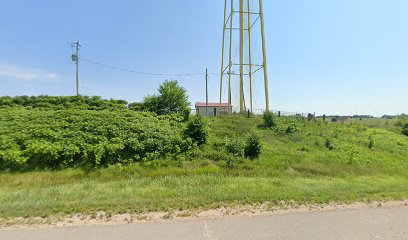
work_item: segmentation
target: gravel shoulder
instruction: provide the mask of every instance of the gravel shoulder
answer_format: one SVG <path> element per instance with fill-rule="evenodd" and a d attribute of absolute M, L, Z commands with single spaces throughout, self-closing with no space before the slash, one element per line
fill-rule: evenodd
<path fill-rule="evenodd" d="M 199 217 L 188 217 L 180 219 L 175 218 L 166 220 L 146 220 L 124 224 L 119 222 L 91 223 L 85 226 L 78 223 L 62 226 L 55 225 L 49 226 L 45 225 L 20 228 L 0 229 L 0 239 L 16 240 L 25 239 L 39 240 L 46 239 L 76 239 L 80 240 L 135 239 L 167 239 L 171 240 L 188 239 L 208 240 L 229 239 L 239 240 L 256 239 L 352 239 L 360 240 L 377 239 L 408 239 L 408 210 L 407 201 L 402 202 L 372 203 L 375 205 L 358 204 L 343 206 L 327 206 L 316 209 L 301 208 L 288 210 L 282 210 L 271 213 L 255 213 L 249 214 L 243 213 L 233 216 L 222 215 L 221 210 L 214 210 L 200 213 Z"/>
<path fill-rule="evenodd" d="M 331 204 L 311 204 L 297 205 L 293 202 L 282 202 L 277 205 L 265 203 L 263 204 L 226 207 L 208 210 L 159 212 L 154 212 L 135 214 L 129 214 L 131 213 L 111 215 L 108 213 L 101 211 L 93 215 L 77 214 L 61 217 L 30 218 L 0 219 L 0 230 L 27 229 L 43 229 L 52 228 L 75 227 L 108 226 L 131 224 L 160 223 L 183 221 L 208 220 L 223 219 L 233 217 L 256 217 L 279 216 L 293 214 L 309 214 L 323 212 L 333 212 L 372 209 L 385 209 L 408 208 L 408 200 L 401 200 L 403 201 L 373 202 L 367 203 L 361 202 L 349 204 L 329 203 Z M 408 223 L 408 214 L 407 216 L 407 225 Z"/>

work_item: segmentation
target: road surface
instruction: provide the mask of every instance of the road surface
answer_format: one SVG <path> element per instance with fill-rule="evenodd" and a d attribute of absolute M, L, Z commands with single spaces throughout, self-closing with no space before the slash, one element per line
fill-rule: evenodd
<path fill-rule="evenodd" d="M 106 240 L 110 239 L 133 240 L 137 239 L 144 240 L 156 239 L 177 240 L 183 239 L 200 240 L 216 240 L 229 239 L 238 240 L 261 239 L 277 239 L 281 240 L 288 239 L 325 239 L 354 239 L 358 240 L 395 239 L 408 239 L 408 207 L 398 207 L 394 208 L 386 208 L 316 212 L 304 213 L 292 213 L 288 214 L 252 217 L 239 216 L 216 219 L 207 219 L 145 223 L 110 226 L 92 226 L 32 229 L 20 229 L 0 230 L 0 240 L 52 240 L 56 239 L 61 240 Z"/>

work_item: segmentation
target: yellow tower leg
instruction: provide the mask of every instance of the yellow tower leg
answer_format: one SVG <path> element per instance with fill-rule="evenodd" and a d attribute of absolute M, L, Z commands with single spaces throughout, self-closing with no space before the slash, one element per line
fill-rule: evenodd
<path fill-rule="evenodd" d="M 269 87 L 267 71 L 267 67 L 266 50 L 265 37 L 264 24 L 263 7 L 262 0 L 259 0 L 259 6 L 261 26 L 262 41 L 263 61 L 264 80 L 265 84 L 265 92 L 266 108 L 266 112 L 269 112 L 270 108 L 269 107 Z"/>
<path fill-rule="evenodd" d="M 243 112 L 245 111 L 244 106 L 244 86 L 243 88 L 244 80 L 244 0 L 240 0 L 240 111 Z"/>
<path fill-rule="evenodd" d="M 232 42 L 233 34 L 233 25 L 234 7 L 234 2 L 235 1 L 231 0 L 231 6 L 230 25 L 229 30 L 230 30 L 229 57 L 229 67 L 228 75 L 229 73 L 228 86 L 228 110 L 231 114 L 232 110 L 232 94 L 231 90 L 232 72 L 232 67 L 233 63 L 232 58 L 232 46 L 233 40 Z"/>
<path fill-rule="evenodd" d="M 222 109 L 222 97 L 224 72 L 224 61 L 225 53 L 224 55 L 225 47 L 225 40 L 226 26 L 227 22 L 226 24 L 227 5 L 227 0 L 225 0 L 224 9 L 224 14 L 223 31 L 222 49 L 222 60 L 221 67 L 220 92 L 220 109 Z"/>
<path fill-rule="evenodd" d="M 247 8 L 248 14 L 247 18 L 248 22 L 248 42 L 249 54 L 248 58 L 249 64 L 249 71 L 250 89 L 250 110 L 252 114 L 253 112 L 253 91 L 252 66 L 252 59 L 251 40 L 251 16 L 250 9 L 251 11 L 250 4 L 250 0 L 247 0 Z"/>

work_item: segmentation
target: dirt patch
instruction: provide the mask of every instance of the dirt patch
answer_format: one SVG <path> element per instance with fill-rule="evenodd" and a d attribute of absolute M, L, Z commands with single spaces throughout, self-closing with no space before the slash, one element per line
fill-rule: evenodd
<path fill-rule="evenodd" d="M 408 207 L 408 199 L 401 201 L 395 201 L 381 202 L 377 201 L 368 203 L 362 202 L 347 204 L 332 203 L 328 204 L 307 204 L 297 205 L 294 201 L 287 202 L 271 203 L 267 203 L 251 205 L 244 205 L 227 207 L 223 207 L 215 209 L 191 211 L 192 210 L 182 211 L 156 212 L 152 212 L 136 214 L 116 214 L 112 215 L 102 211 L 92 215 L 78 214 L 71 215 L 60 218 L 54 217 L 48 217 L 16 218 L 9 220 L 0 219 L 0 229 L 20 229 L 47 228 L 77 226 L 112 225 L 117 225 L 135 223 L 143 223 L 156 222 L 173 221 L 177 220 L 179 221 L 195 219 L 214 219 L 232 216 L 259 216 L 278 215 L 315 212 L 322 211 L 330 211 L 353 210 L 371 208 L 383 208 Z"/>

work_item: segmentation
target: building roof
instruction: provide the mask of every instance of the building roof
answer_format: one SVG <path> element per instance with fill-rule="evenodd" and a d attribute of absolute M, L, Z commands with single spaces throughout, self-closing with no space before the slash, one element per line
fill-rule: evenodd
<path fill-rule="evenodd" d="M 206 107 L 206 103 L 204 102 L 196 102 L 195 106 L 196 108 L 199 107 Z M 220 107 L 220 103 L 208 103 L 208 107 Z M 221 107 L 227 107 L 230 105 L 227 103 L 223 103 L 222 102 Z M 231 106 L 232 108 L 232 105 Z"/>

